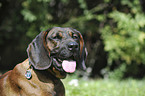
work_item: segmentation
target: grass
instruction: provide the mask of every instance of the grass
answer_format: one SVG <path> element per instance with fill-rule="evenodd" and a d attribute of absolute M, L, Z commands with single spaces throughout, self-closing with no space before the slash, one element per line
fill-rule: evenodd
<path fill-rule="evenodd" d="M 68 76 L 66 79 L 62 80 L 64 84 L 66 91 L 66 96 L 145 96 L 145 80 L 138 80 L 130 79 L 121 81 L 117 80 L 113 80 L 109 79 L 105 80 L 104 79 L 98 80 L 89 80 L 79 79 L 73 76 Z"/>

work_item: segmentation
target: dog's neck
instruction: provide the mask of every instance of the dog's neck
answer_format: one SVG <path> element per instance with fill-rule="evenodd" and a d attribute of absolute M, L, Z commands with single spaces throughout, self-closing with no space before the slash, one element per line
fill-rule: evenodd
<path fill-rule="evenodd" d="M 64 79 L 65 78 L 67 74 L 63 72 L 61 72 L 58 70 L 53 66 L 52 66 L 49 68 L 45 70 L 39 70 L 35 69 L 31 63 L 30 62 L 26 64 L 29 64 L 27 66 L 27 70 L 33 70 L 34 73 L 38 75 L 36 76 L 40 76 L 37 78 L 41 79 L 41 76 L 45 77 L 48 78 L 46 77 L 51 77 L 55 79 Z M 28 59 L 27 60 L 28 62 Z M 33 79 L 33 76 L 32 77 Z"/>
<path fill-rule="evenodd" d="M 38 77 L 40 80 L 42 75 L 43 76 L 47 78 L 47 77 L 51 78 L 49 77 L 56 79 L 64 79 L 66 77 L 66 73 L 62 73 L 53 67 L 48 68 L 50 69 L 42 70 L 38 70 L 33 68 L 35 67 L 32 67 L 33 71 L 39 76 L 41 77 Z"/>
<path fill-rule="evenodd" d="M 52 80 L 56 81 L 60 79 L 58 78 L 51 73 L 47 70 L 37 70 L 33 69 L 33 70 L 37 76 L 40 81 L 48 83 L 47 82 L 48 79 L 49 81 L 49 78 L 54 78 Z M 32 76 L 32 78 L 33 78 L 33 77 Z"/>

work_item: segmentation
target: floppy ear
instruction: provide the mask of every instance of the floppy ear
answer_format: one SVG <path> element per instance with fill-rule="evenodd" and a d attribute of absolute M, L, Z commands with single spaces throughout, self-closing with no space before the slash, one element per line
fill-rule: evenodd
<path fill-rule="evenodd" d="M 42 32 L 38 35 L 36 37 L 29 45 L 27 49 L 28 59 L 29 57 L 29 62 L 33 65 L 35 69 L 42 70 L 48 69 L 51 65 L 52 61 L 50 57 L 49 58 L 49 53 L 47 49 L 44 47 L 46 47 L 45 43 L 46 45 L 46 39 L 45 41 L 46 37 L 46 36 L 48 33 L 44 31 Z"/>
<path fill-rule="evenodd" d="M 88 53 L 86 48 L 84 42 L 83 38 L 80 32 L 76 30 L 75 30 L 79 35 L 79 37 L 80 41 L 79 39 L 80 45 L 80 59 L 78 61 L 78 67 L 83 70 L 87 69 L 86 68 L 85 61 L 86 58 Z"/>

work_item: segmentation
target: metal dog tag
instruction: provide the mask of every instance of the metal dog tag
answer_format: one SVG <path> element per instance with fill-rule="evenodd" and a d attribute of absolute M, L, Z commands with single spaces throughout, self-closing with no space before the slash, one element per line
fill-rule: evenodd
<path fill-rule="evenodd" d="M 27 70 L 25 74 L 25 76 L 28 80 L 31 79 L 32 75 L 31 76 L 31 71 L 29 70 Z"/>

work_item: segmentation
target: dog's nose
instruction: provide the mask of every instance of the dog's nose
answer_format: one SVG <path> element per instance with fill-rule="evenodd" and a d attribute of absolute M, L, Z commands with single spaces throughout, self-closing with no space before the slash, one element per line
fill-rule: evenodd
<path fill-rule="evenodd" d="M 79 44 L 75 42 L 72 42 L 68 43 L 68 48 L 71 52 L 72 51 L 78 50 L 79 45 L 77 45 Z"/>

